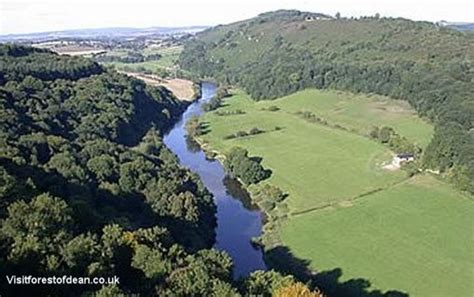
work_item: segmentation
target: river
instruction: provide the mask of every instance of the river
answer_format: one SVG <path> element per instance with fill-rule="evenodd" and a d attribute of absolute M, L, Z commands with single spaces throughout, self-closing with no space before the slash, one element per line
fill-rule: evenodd
<path fill-rule="evenodd" d="M 226 251 L 232 257 L 234 264 L 234 277 L 246 276 L 251 272 L 257 270 L 266 270 L 262 250 L 251 245 L 251 239 L 261 235 L 262 229 L 262 215 L 260 211 L 245 207 L 239 192 L 228 188 L 230 182 L 225 182 L 226 175 L 223 167 L 219 161 L 207 159 L 203 151 L 189 148 L 186 141 L 186 130 L 185 125 L 188 119 L 194 116 L 198 116 L 203 113 L 201 105 L 211 99 L 217 93 L 215 84 L 203 82 L 201 86 L 201 98 L 191 104 L 183 114 L 181 120 L 177 122 L 170 132 L 164 136 L 164 142 L 169 149 L 176 154 L 182 166 L 186 167 L 200 176 L 204 184 L 214 197 L 214 201 L 217 206 L 217 224 L 215 249 Z"/>

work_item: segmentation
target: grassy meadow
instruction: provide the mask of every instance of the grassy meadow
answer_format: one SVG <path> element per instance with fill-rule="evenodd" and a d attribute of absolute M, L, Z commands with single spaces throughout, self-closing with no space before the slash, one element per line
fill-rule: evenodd
<path fill-rule="evenodd" d="M 469 281 L 474 272 L 473 232 L 470 215 L 474 207 L 473 201 L 463 196 L 444 183 L 428 175 L 420 175 L 409 179 L 402 170 L 392 171 L 382 169 L 382 164 L 392 159 L 392 153 L 384 146 L 364 136 L 374 126 L 391 126 L 401 135 L 423 147 L 429 142 L 433 132 L 432 126 L 419 118 L 406 103 L 377 96 L 366 96 L 334 91 L 305 90 L 277 100 L 254 102 L 241 90 L 224 100 L 224 106 L 215 111 L 206 113 L 201 120 L 208 128 L 209 132 L 201 137 L 207 147 L 222 153 L 235 146 L 245 147 L 252 155 L 262 157 L 264 167 L 273 171 L 267 182 L 276 185 L 288 194 L 287 202 L 290 212 L 280 231 L 281 241 L 299 258 L 309 260 L 312 268 L 322 271 L 338 268 L 342 269 L 344 279 L 363 278 L 369 280 L 375 288 L 383 290 L 394 289 L 406 292 L 413 296 L 467 296 L 474 289 Z M 326 121 L 327 125 L 310 122 L 297 115 L 297 111 L 310 111 Z M 260 134 L 230 139 L 225 137 L 240 131 L 248 131 L 254 127 L 266 132 Z M 239 110 L 241 114 L 218 115 Z M 278 110 L 270 112 L 271 106 L 276 106 Z"/>
<path fill-rule="evenodd" d="M 383 170 L 382 164 L 391 160 L 392 154 L 386 147 L 356 133 L 306 121 L 294 113 L 301 109 L 330 113 L 330 109 L 337 109 L 345 94 L 323 91 L 312 90 L 300 92 L 295 95 L 277 100 L 256 102 L 251 100 L 246 94 L 240 92 L 225 101 L 225 106 L 218 111 L 242 110 L 246 114 L 238 115 L 219 116 L 216 112 L 207 113 L 201 120 L 210 125 L 211 132 L 203 136 L 203 140 L 209 143 L 212 149 L 223 152 L 234 146 L 242 146 L 249 150 L 250 154 L 263 157 L 263 165 L 273 171 L 269 182 L 278 185 L 281 189 L 289 194 L 288 204 L 292 213 L 349 200 L 365 193 L 390 186 L 399 182 L 406 178 L 404 172 Z M 345 108 L 334 121 L 350 129 L 367 130 L 373 125 L 385 125 L 391 120 L 381 115 L 377 116 L 361 111 L 355 114 L 352 108 Z M 267 132 L 262 134 L 228 140 L 224 140 L 225 136 L 240 131 L 248 131 L 254 127 Z M 404 126 L 420 126 L 420 119 L 407 112 L 406 116 L 398 115 L 405 120 Z M 430 136 L 431 126 L 423 123 L 427 129 L 419 129 L 420 137 L 425 143 Z M 371 108 L 376 99 L 358 97 L 359 102 L 365 102 L 367 107 Z M 334 106 L 324 105 L 330 98 L 334 98 Z M 280 110 L 271 112 L 267 109 L 271 106 L 278 106 Z M 366 114 L 366 120 L 350 120 L 360 116 Z M 349 104 L 357 105 L 351 102 L 353 95 L 347 94 Z M 315 98 L 316 103 L 311 103 L 311 96 Z M 322 102 L 320 109 L 317 102 Z M 277 132 L 276 127 L 281 128 Z"/>
<path fill-rule="evenodd" d="M 472 216 L 474 209 L 474 201 L 461 195 L 446 184 L 440 182 L 430 176 L 417 176 L 407 182 L 357 201 L 352 207 L 343 207 L 320 210 L 293 217 L 284 222 L 281 234 L 283 243 L 290 247 L 296 257 L 310 260 L 312 268 L 324 271 L 342 268 L 342 281 L 357 278 L 367 279 L 376 288 L 383 290 L 394 289 L 408 293 L 411 297 L 422 296 L 432 297 L 455 296 L 470 296 L 474 290 L 472 279 L 474 275 L 474 254 Z"/>
<path fill-rule="evenodd" d="M 433 133 L 433 126 L 425 121 L 419 118 L 416 113 L 409 105 L 406 101 L 391 99 L 383 96 L 375 95 L 356 95 L 351 93 L 338 91 L 321 91 L 313 89 L 308 89 L 276 100 L 271 103 L 289 112 L 296 112 L 301 110 L 310 111 L 317 115 L 333 123 L 355 130 L 355 132 L 365 135 L 369 133 L 372 126 L 389 126 L 395 129 L 399 133 L 421 147 L 425 147 L 429 142 Z"/>
<path fill-rule="evenodd" d="M 140 62 L 142 63 L 133 63 L 111 62 L 106 64 L 110 65 L 114 65 L 118 69 L 123 69 L 125 68 L 137 71 L 143 69 L 147 71 L 156 71 L 159 69 L 166 69 L 171 67 L 175 65 L 182 50 L 182 46 L 174 46 L 176 47 L 160 48 L 147 48 L 143 50 L 142 54 L 145 56 L 153 54 L 161 54 L 162 56 L 159 60 Z M 110 55 L 120 56 L 121 55 L 126 55 L 127 51 L 121 50 L 116 50 L 108 53 Z"/>

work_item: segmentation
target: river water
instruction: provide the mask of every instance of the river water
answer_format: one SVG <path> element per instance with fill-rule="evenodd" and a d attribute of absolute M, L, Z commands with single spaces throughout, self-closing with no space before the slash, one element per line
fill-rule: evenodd
<path fill-rule="evenodd" d="M 223 166 L 217 160 L 208 160 L 202 150 L 188 147 L 186 139 L 186 133 L 185 125 L 188 119 L 194 116 L 198 116 L 203 113 L 201 105 L 211 99 L 217 93 L 215 84 L 204 82 L 201 86 L 202 93 L 201 98 L 190 105 L 170 132 L 164 136 L 164 142 L 169 149 L 176 154 L 181 164 L 199 175 L 204 184 L 214 197 L 214 201 L 217 206 L 217 223 L 215 248 L 226 252 L 232 257 L 234 264 L 234 277 L 246 276 L 251 272 L 259 269 L 266 270 L 262 252 L 259 248 L 255 248 L 251 243 L 252 237 L 260 236 L 262 231 L 262 215 L 260 211 L 244 206 L 245 194 L 235 190 L 235 184 L 227 179 Z"/>

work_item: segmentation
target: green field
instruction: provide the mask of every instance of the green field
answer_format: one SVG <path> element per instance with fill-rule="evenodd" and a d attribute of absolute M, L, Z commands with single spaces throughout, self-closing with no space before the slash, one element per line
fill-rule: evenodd
<path fill-rule="evenodd" d="M 152 54 L 161 54 L 162 56 L 159 60 L 153 61 L 149 61 L 138 63 L 127 63 L 115 62 L 105 63 L 108 65 L 114 65 L 116 68 L 121 70 L 125 68 L 129 68 L 133 70 L 138 71 L 142 69 L 149 71 L 156 71 L 159 69 L 166 69 L 174 66 L 176 63 L 182 50 L 182 46 L 174 46 L 176 47 L 160 48 L 147 48 L 143 50 L 142 54 L 145 56 Z M 117 56 L 126 55 L 126 51 L 122 50 L 116 50 L 106 53 L 109 55 L 113 55 Z"/>
<path fill-rule="evenodd" d="M 211 132 L 203 137 L 216 150 L 225 151 L 234 146 L 241 146 L 247 148 L 251 154 L 263 157 L 263 165 L 273 171 L 270 181 L 289 193 L 288 203 L 291 211 L 296 212 L 305 210 L 351 199 L 359 195 L 400 182 L 405 178 L 404 172 L 382 170 L 382 163 L 391 160 L 391 153 L 386 147 L 358 134 L 314 123 L 309 123 L 293 113 L 299 109 L 324 111 L 319 109 L 317 103 L 334 98 L 334 108 L 338 108 L 345 93 L 325 92 L 310 90 L 280 100 L 255 102 L 241 92 L 224 102 L 227 106 L 218 109 L 221 111 L 241 109 L 247 113 L 243 115 L 220 116 L 215 113 L 207 113 L 201 121 L 210 123 Z M 367 112 L 366 122 L 349 120 L 365 113 L 362 109 L 357 114 L 349 107 L 339 113 L 340 123 L 346 127 L 363 130 L 373 125 L 383 125 L 392 120 L 382 115 L 376 116 Z M 424 144 L 430 138 L 431 126 L 422 122 L 411 113 L 397 114 L 404 120 L 404 125 L 413 127 L 421 125 L 425 128 L 419 130 L 419 137 Z M 254 127 L 267 131 L 263 134 L 230 140 L 224 140 L 225 136 L 241 130 L 248 131 Z M 359 96 L 357 100 L 371 106 L 372 98 L 363 98 Z M 263 110 L 274 104 L 281 109 L 275 112 Z M 347 105 L 352 104 L 353 96 L 347 93 Z M 324 108 L 328 112 L 332 109 L 327 103 Z M 276 126 L 281 127 L 280 131 L 274 131 Z M 413 134 L 417 133 L 407 128 Z M 387 105 L 386 101 L 380 101 Z M 315 99 L 313 104 L 311 98 Z"/>
<path fill-rule="evenodd" d="M 300 110 L 308 110 L 319 116 L 339 125 L 353 129 L 362 134 L 368 134 L 372 126 L 389 126 L 393 128 L 402 135 L 406 137 L 412 142 L 424 147 L 428 144 L 433 133 L 433 127 L 429 124 L 418 117 L 416 113 L 409 105 L 406 101 L 398 100 L 394 100 L 386 97 L 375 95 L 356 95 L 347 92 L 333 91 L 321 91 L 310 89 L 276 100 L 271 103 L 282 108 L 286 111 L 291 112 L 296 112 Z"/>
<path fill-rule="evenodd" d="M 432 297 L 457 296 L 471 296 L 474 291 L 474 232 L 472 222 L 472 213 L 474 213 L 474 201 L 460 195 L 450 187 L 429 176 L 419 176 L 408 182 L 357 201 L 353 207 L 321 210 L 291 217 L 282 227 L 282 241 L 288 245 L 297 257 L 311 260 L 311 266 L 321 271 L 326 271 L 341 267 L 343 281 L 354 278 L 368 279 L 374 287 L 384 290 L 393 289 L 409 293 L 411 297 L 422 296 Z"/>
<path fill-rule="evenodd" d="M 473 289 L 469 282 L 474 276 L 473 228 L 470 214 L 474 207 L 473 202 L 459 194 L 449 186 L 429 176 L 417 176 L 409 180 L 403 171 L 389 171 L 382 168 L 382 163 L 391 159 L 391 153 L 386 147 L 363 136 L 373 126 L 390 125 L 400 134 L 423 147 L 428 143 L 433 132 L 432 126 L 418 118 L 412 109 L 405 103 L 377 96 L 365 96 L 333 91 L 306 90 L 277 100 L 256 102 L 240 91 L 224 101 L 224 106 L 203 116 L 202 120 L 210 129 L 202 138 L 206 146 L 221 153 L 235 146 L 245 147 L 253 155 L 262 157 L 264 167 L 272 170 L 272 176 L 266 181 L 276 185 L 289 194 L 286 201 L 290 209 L 290 215 L 281 228 L 281 240 L 298 258 L 310 260 L 312 268 L 325 271 L 337 268 L 343 269 L 343 279 L 362 278 L 369 280 L 378 289 L 385 290 L 392 289 L 407 292 L 412 296 L 468 296 Z M 325 119 L 329 125 L 308 122 L 294 113 L 301 110 L 310 111 Z M 248 131 L 255 127 L 267 132 L 257 135 L 225 140 L 225 136 L 241 131 Z M 219 116 L 217 112 L 243 110 L 245 114 Z M 375 190 L 379 192 L 357 199 L 352 199 Z M 268 106 L 277 106 L 279 111 L 269 111 Z M 336 124 L 345 129 L 334 128 Z"/>

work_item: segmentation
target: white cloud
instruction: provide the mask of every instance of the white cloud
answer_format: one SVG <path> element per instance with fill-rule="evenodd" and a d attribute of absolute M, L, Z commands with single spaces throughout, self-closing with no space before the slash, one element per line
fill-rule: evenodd
<path fill-rule="evenodd" d="M 159 1 L 135 0 L 124 1 L 102 0 L 28 0 L 0 0 L 0 34 L 34 32 L 70 29 L 124 26 L 129 27 L 203 25 L 212 25 L 230 22 L 254 16 L 259 13 L 271 10 L 292 8 L 296 9 L 333 14 L 339 12 L 344 16 L 373 15 L 378 12 L 384 16 L 404 17 L 419 20 L 437 21 L 443 19 L 454 21 L 469 21 L 474 22 L 474 2 L 466 0 L 440 0 L 436 1 L 420 0 L 352 0 L 296 0 L 292 1 L 284 0 L 194 0 L 163 0 Z"/>

